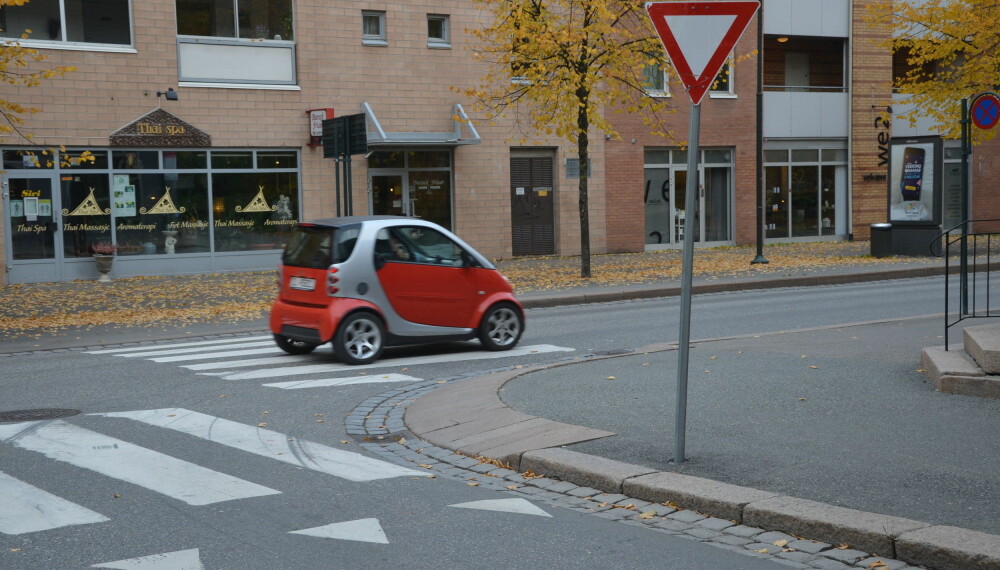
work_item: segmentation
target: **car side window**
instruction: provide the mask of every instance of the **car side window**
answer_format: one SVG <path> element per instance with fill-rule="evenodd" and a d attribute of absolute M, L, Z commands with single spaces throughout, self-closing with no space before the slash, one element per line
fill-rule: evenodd
<path fill-rule="evenodd" d="M 445 235 L 433 229 L 416 226 L 401 226 L 392 228 L 379 232 L 376 242 L 376 252 L 386 261 L 427 264 L 454 267 L 460 267 L 463 263 L 462 248 Z"/>

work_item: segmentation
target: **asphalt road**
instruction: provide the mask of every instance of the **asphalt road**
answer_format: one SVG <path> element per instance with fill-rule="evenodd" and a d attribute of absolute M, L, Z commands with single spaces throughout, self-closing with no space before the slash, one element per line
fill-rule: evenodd
<path fill-rule="evenodd" d="M 679 472 L 858 509 L 1000 534 L 1000 401 L 938 393 L 920 372 L 920 348 L 943 344 L 943 316 L 926 316 L 929 307 L 939 306 L 940 287 L 934 278 L 853 285 L 731 293 L 695 297 L 692 339 L 735 338 L 695 344 L 690 357 L 685 463 Z M 620 435 L 572 446 L 573 450 L 663 470 L 673 470 L 677 352 L 635 355 L 556 368 L 514 379 L 500 392 L 504 401 L 518 412 L 614 432 Z M 534 331 L 559 343 L 578 338 L 596 350 L 624 349 L 677 339 L 677 303 L 674 298 L 538 311 L 533 315 Z"/>

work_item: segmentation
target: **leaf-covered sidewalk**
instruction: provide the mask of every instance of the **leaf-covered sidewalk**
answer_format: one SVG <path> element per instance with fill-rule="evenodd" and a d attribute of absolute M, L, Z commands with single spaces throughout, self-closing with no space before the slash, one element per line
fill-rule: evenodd
<path fill-rule="evenodd" d="M 104 284 L 93 281 L 13 285 L 0 288 L 0 338 L 13 338 L 23 335 L 40 336 L 74 327 L 85 329 L 96 326 L 147 327 L 193 323 L 235 323 L 265 318 L 277 290 L 275 272 L 266 271 L 180 276 L 123 278 Z M 580 279 L 580 257 L 537 257 L 498 261 L 497 265 L 515 286 L 517 294 L 592 286 L 601 287 L 630 284 L 679 281 L 682 264 L 679 249 L 655 252 L 592 256 L 592 279 Z M 810 271 L 839 266 L 891 265 L 915 261 L 914 258 L 896 257 L 877 259 L 870 256 L 868 242 L 819 242 L 767 246 L 764 251 L 768 264 L 750 264 L 757 250 L 753 247 L 725 247 L 695 250 L 695 278 L 742 277 L 753 278 L 791 270 Z"/>

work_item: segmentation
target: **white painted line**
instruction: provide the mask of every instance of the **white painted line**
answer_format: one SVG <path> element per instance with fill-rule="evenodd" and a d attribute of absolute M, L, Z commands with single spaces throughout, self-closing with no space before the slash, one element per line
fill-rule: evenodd
<path fill-rule="evenodd" d="M 136 358 L 152 356 L 164 356 L 180 354 L 187 354 L 231 349 L 269 346 L 273 348 L 277 348 L 273 340 L 262 340 L 253 342 L 235 343 L 224 345 L 198 346 L 194 347 L 169 349 L 165 350 L 153 349 L 146 351 L 126 353 L 115 355 L 126 358 Z"/>
<path fill-rule="evenodd" d="M 324 364 L 264 369 L 232 374 L 222 377 L 227 380 L 244 380 L 270 378 L 318 373 L 350 372 L 367 369 L 406 366 L 452 362 L 525 356 L 536 353 L 561 352 L 571 352 L 576 349 L 547 345 L 534 345 L 516 348 L 508 351 L 479 351 L 421 356 L 406 358 L 388 358 L 368 365 Z"/>
<path fill-rule="evenodd" d="M 92 414 L 97 416 L 125 418 L 176 431 L 300 467 L 329 474 L 353 481 L 367 481 L 404 476 L 426 476 L 426 472 L 420 472 L 353 452 L 346 451 L 307 441 L 255 426 L 243 424 L 180 408 Z"/>
<path fill-rule="evenodd" d="M 267 339 L 273 340 L 273 336 L 258 336 L 254 337 L 247 337 L 202 341 L 196 341 L 180 343 L 166 344 L 147 344 L 143 346 L 125 348 L 94 350 L 96 351 L 86 351 L 85 354 L 108 354 L 123 353 L 141 351 L 147 351 L 151 349 L 165 349 L 198 346 L 209 344 L 218 344 L 235 343 L 253 341 L 261 341 Z"/>
<path fill-rule="evenodd" d="M 485 500 L 449 505 L 449 507 L 482 510 L 549 517 L 551 517 L 551 515 L 525 499 L 517 498 L 507 499 Z"/>
<path fill-rule="evenodd" d="M 157 358 L 150 358 L 149 360 L 159 363 L 191 361 L 194 360 L 202 360 L 243 356 L 267 354 L 276 355 L 284 355 L 286 359 L 291 357 L 284 352 L 272 343 L 268 343 L 272 346 L 265 348 L 250 349 L 218 352 L 214 352 L 168 356 Z"/>
<path fill-rule="evenodd" d="M 290 531 L 289 534 L 298 534 L 317 537 L 385 544 L 390 544 L 377 518 L 368 518 L 338 523 L 296 531 Z"/>
<path fill-rule="evenodd" d="M 332 378 L 303 381 L 297 381 L 263 384 L 263 386 L 272 387 L 283 389 L 298 389 L 323 387 L 356 384 L 400 382 L 418 382 L 422 379 L 406 375 L 392 373 L 381 375 L 369 375 L 338 378 Z"/>
<path fill-rule="evenodd" d="M 221 473 L 59 420 L 0 424 L 0 441 L 20 448 L 40 453 L 49 458 L 91 470 L 113 478 L 135 484 L 193 505 L 202 505 L 237 499 L 277 494 L 281 492 Z"/>
<path fill-rule="evenodd" d="M 233 368 L 240 368 L 269 365 L 274 364 L 288 364 L 296 362 L 315 362 L 320 359 L 321 361 L 325 358 L 321 356 L 318 359 L 316 355 L 302 355 L 296 356 L 287 355 L 275 357 L 252 359 L 248 359 L 236 361 L 216 362 L 202 363 L 186 365 L 181 365 L 182 368 L 193 370 L 215 370 Z"/>
<path fill-rule="evenodd" d="M 125 560 L 92 565 L 91 568 L 106 568 L 124 570 L 203 570 L 204 567 L 200 559 L 199 549 L 185 550 L 159 554 Z"/>
<path fill-rule="evenodd" d="M 0 471 L 0 495 L 3 499 L 4 506 L 0 510 L 0 533 L 16 535 L 76 525 L 105 522 L 111 519 L 31 485 Z"/>

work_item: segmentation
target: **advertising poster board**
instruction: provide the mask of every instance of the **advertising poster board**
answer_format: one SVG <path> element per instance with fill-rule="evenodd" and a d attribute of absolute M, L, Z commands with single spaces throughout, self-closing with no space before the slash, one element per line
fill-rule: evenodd
<path fill-rule="evenodd" d="M 940 136 L 894 138 L 890 140 L 888 188 L 889 219 L 892 224 L 909 225 L 939 226 L 941 218 L 941 195 L 942 145 Z"/>

